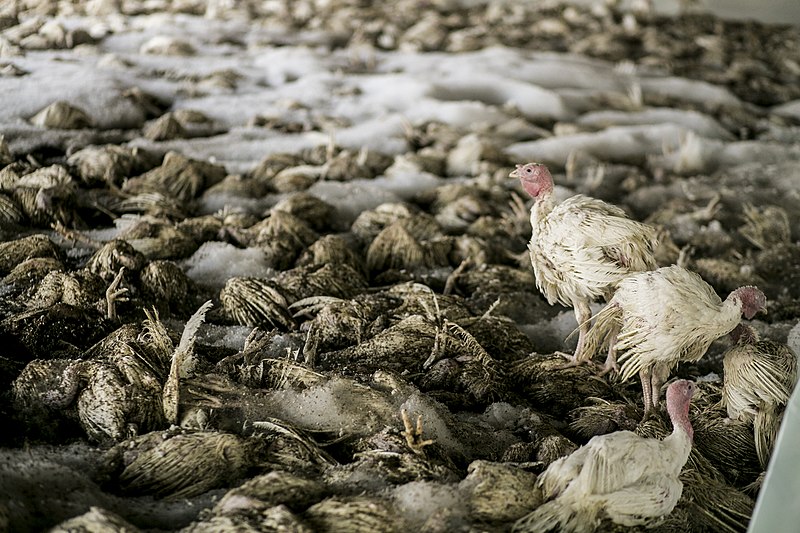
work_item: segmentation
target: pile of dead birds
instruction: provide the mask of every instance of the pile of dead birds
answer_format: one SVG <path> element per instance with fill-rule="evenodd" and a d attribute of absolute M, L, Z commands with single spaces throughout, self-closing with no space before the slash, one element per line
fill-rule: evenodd
<path fill-rule="evenodd" d="M 86 28 L 73 29 L 51 24 L 42 32 L 42 18 L 57 15 L 116 15 L 137 16 L 163 12 L 180 13 L 217 18 L 245 17 L 273 27 L 298 32 L 306 31 L 336 47 L 369 47 L 378 50 L 406 50 L 463 52 L 498 45 L 581 54 L 613 61 L 627 60 L 668 70 L 676 74 L 725 86 L 742 99 L 766 107 L 800 98 L 800 67 L 796 59 L 800 53 L 800 39 L 793 25 L 769 25 L 750 20 L 724 20 L 697 9 L 670 15 L 656 14 L 645 1 L 622 10 L 624 1 L 599 3 L 590 7 L 550 1 L 519 5 L 511 2 L 471 2 L 467 9 L 458 0 L 437 0 L 421 3 L 415 0 L 402 0 L 388 4 L 359 0 L 275 2 L 207 0 L 150 0 L 98 0 L 63 3 L 52 1 L 25 1 L 7 9 L 0 17 L 0 29 L 14 27 L 1 41 L 6 49 L 71 48 L 94 40 Z M 181 53 L 192 54 L 192 47 L 183 45 Z"/>
<path fill-rule="evenodd" d="M 519 183 L 506 177 L 518 161 L 504 150 L 502 133 L 461 129 L 437 122 L 409 125 L 406 152 L 398 155 L 346 148 L 333 143 L 291 153 L 272 153 L 244 175 L 173 151 L 129 145 L 128 138 L 177 139 L 204 126 L 202 114 L 167 110 L 165 103 L 136 92 L 155 120 L 125 133 L 73 135 L 64 143 L 15 152 L 13 138 L 0 140 L 0 409 L 0 531 L 74 530 L 87 523 L 105 530 L 262 531 L 504 531 L 542 502 L 534 480 L 549 464 L 597 435 L 624 429 L 659 438 L 671 430 L 663 412 L 643 422 L 638 383 L 598 377 L 592 367 L 561 368 L 564 336 L 557 325 L 571 310 L 549 306 L 537 290 L 526 247 L 532 229 Z M 404 9 L 365 2 L 240 2 L 235 9 L 300 30 L 339 35 L 330 45 L 459 52 L 499 44 L 631 60 L 727 86 L 746 102 L 739 110 L 696 108 L 718 117 L 732 138 L 800 139 L 800 124 L 761 107 L 800 98 L 797 31 L 697 14 L 674 18 L 563 6 L 528 7 L 496 2 L 469 11 L 449 2 L 414 3 L 414 19 L 403 20 Z M 757 285 L 768 297 L 769 315 L 754 324 L 762 336 L 782 341 L 800 317 L 800 166 L 794 161 L 732 166 L 684 168 L 653 159 L 625 163 L 578 152 L 553 173 L 558 186 L 616 203 L 660 230 L 659 265 L 684 261 L 723 295 L 742 285 Z M 680 377 L 704 378 L 690 409 L 696 442 L 682 476 L 684 495 L 655 531 L 745 531 L 763 474 L 750 423 L 730 421 L 720 406 L 723 338 L 698 363 L 678 368 Z M 0 52 L 54 46 L 55 25 L 29 23 L 69 8 L 83 14 L 108 9 L 130 16 L 162 9 L 205 15 L 205 2 L 93 2 L 29 2 L 0 17 Z M 317 182 L 376 179 L 397 164 L 443 178 L 441 183 L 410 198 L 351 213 L 306 191 Z M 202 279 L 187 275 L 199 256 L 216 254 L 262 265 L 261 273 Z M 227 209 L 201 215 L 203 201 L 227 193 L 277 200 L 263 213 Z M 32 120 L 43 128 L 83 128 L 89 123 L 77 110 L 56 103 Z M 558 134 L 591 126 L 546 122 L 526 125 Z M 65 30 L 60 47 L 90 42 L 90 35 Z M 291 132 L 292 123 L 259 124 Z M 637 530 L 605 523 L 602 530 Z M 223 14 L 235 8 L 210 3 Z"/>

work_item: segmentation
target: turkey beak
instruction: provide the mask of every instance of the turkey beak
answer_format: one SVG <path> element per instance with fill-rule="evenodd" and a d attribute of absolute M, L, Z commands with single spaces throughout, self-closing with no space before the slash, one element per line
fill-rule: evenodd
<path fill-rule="evenodd" d="M 766 306 L 760 308 L 757 314 L 767 315 L 768 313 Z"/>
<path fill-rule="evenodd" d="M 519 173 L 519 169 L 522 167 L 520 165 L 516 165 L 518 166 L 509 174 L 509 177 L 515 178 L 519 178 L 520 177 Z"/>

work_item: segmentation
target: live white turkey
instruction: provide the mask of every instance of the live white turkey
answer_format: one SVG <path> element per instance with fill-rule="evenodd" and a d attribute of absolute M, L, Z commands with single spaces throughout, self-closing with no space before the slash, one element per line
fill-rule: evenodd
<path fill-rule="evenodd" d="M 630 431 L 621 431 L 593 437 L 589 442 L 568 456 L 556 460 L 538 477 L 537 484 L 547 502 L 515 523 L 513 532 L 541 532 L 554 530 L 577 533 L 587 533 L 595 530 L 604 517 L 624 526 L 646 525 L 670 513 L 680 498 L 683 486 L 678 477 L 689 456 L 692 447 L 693 431 L 688 415 L 690 402 L 695 390 L 695 384 L 687 380 L 678 380 L 670 385 L 667 392 L 667 408 L 673 427 L 673 432 L 662 440 L 642 437 Z"/>
<path fill-rule="evenodd" d="M 766 296 L 753 285 L 737 288 L 723 301 L 699 275 L 680 266 L 673 265 L 648 272 L 634 274 L 620 282 L 617 291 L 606 307 L 599 312 L 587 336 L 587 350 L 590 354 L 606 344 L 609 348 L 609 358 L 615 360 L 617 351 L 622 351 L 620 376 L 623 381 L 638 373 L 642 382 L 645 416 L 658 404 L 661 386 L 669 376 L 670 371 L 677 363 L 697 361 L 702 357 L 713 341 L 731 332 L 740 322 L 743 316 L 750 320 L 756 313 L 766 310 Z"/>
<path fill-rule="evenodd" d="M 730 334 L 736 337 L 736 344 L 725 353 L 723 361 L 723 380 L 722 401 L 727 410 L 729 418 L 747 422 L 752 421 L 757 454 L 762 468 L 766 468 L 786 405 L 797 381 L 797 356 L 787 345 L 769 340 L 759 340 L 757 333 L 749 326 L 741 324 Z"/>
<path fill-rule="evenodd" d="M 579 336 L 574 355 L 569 357 L 571 366 L 590 360 L 591 354 L 585 352 L 584 345 L 592 314 L 589 303 L 603 298 L 608 301 L 620 280 L 633 273 L 655 269 L 657 265 L 653 254 L 657 241 L 655 228 L 630 219 L 621 208 L 587 196 L 576 195 L 556 205 L 553 193 L 553 179 L 547 167 L 538 162 L 518 166 L 509 176 L 519 178 L 524 189 L 534 200 L 531 212 L 532 237 L 528 246 L 537 286 L 551 305 L 557 303 L 573 307 L 579 327 Z M 607 362 L 604 373 L 613 367 Z"/>

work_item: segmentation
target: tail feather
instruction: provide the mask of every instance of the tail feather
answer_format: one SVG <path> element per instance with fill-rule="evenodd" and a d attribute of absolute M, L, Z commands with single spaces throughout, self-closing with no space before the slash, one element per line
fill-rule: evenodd
<path fill-rule="evenodd" d="M 584 341 L 584 354 L 589 358 L 608 348 L 610 333 L 621 325 L 622 321 L 622 309 L 612 302 L 599 312 L 595 317 L 594 323 L 586 335 Z"/>
<path fill-rule="evenodd" d="M 205 315 L 212 306 L 210 299 L 202 305 L 190 318 L 186 323 L 179 345 L 175 349 L 172 355 L 172 361 L 167 379 L 164 385 L 162 394 L 163 410 L 167 421 L 171 424 L 178 424 L 180 384 L 180 380 L 194 370 L 195 363 L 194 354 L 194 344 L 198 329 L 205 319 Z"/>
<path fill-rule="evenodd" d="M 754 436 L 756 451 L 760 464 L 763 469 L 767 468 L 777 434 L 779 428 L 783 417 L 783 412 L 776 412 L 775 405 L 763 405 L 757 409 L 753 425 L 754 429 Z"/>
<path fill-rule="evenodd" d="M 541 505 L 532 512 L 516 521 L 512 528 L 512 533 L 545 533 L 551 531 L 570 533 L 590 533 L 596 529 L 597 517 L 590 509 L 583 506 L 574 506 L 562 503 L 558 498 Z"/>
<path fill-rule="evenodd" d="M 205 320 L 205 314 L 214 306 L 210 300 L 204 303 L 189 319 L 186 323 L 178 346 L 173 353 L 173 361 L 177 359 L 181 375 L 192 372 L 195 361 L 187 361 L 186 359 L 191 356 L 191 352 L 199 328 Z M 185 368 L 186 365 L 191 365 L 190 368 Z"/>

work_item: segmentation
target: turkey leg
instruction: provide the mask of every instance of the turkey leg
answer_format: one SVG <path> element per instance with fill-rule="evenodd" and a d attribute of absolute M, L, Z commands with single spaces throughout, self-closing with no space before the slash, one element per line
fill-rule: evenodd
<path fill-rule="evenodd" d="M 616 346 L 618 334 L 621 328 L 621 324 L 614 324 L 608 335 L 609 341 L 608 352 L 606 360 L 600 373 L 600 376 L 604 376 L 612 370 L 619 374 L 619 367 L 616 360 L 616 355 L 617 351 Z"/>
<path fill-rule="evenodd" d="M 570 354 L 562 352 L 558 352 L 569 361 L 557 368 L 562 369 L 577 366 L 590 360 L 591 355 L 584 354 L 585 338 L 589 331 L 592 314 L 588 301 L 580 301 L 573 304 L 575 314 L 578 325 L 579 336 L 574 354 Z"/>
<path fill-rule="evenodd" d="M 669 367 L 661 363 L 659 363 L 653 366 L 651 377 L 651 399 L 653 408 L 657 408 L 659 403 L 661 387 L 668 377 L 669 375 Z"/>
<path fill-rule="evenodd" d="M 652 408 L 652 398 L 651 375 L 651 369 L 649 368 L 643 368 L 639 373 L 642 386 L 643 399 L 644 403 L 644 412 L 643 421 L 647 418 Z"/>

